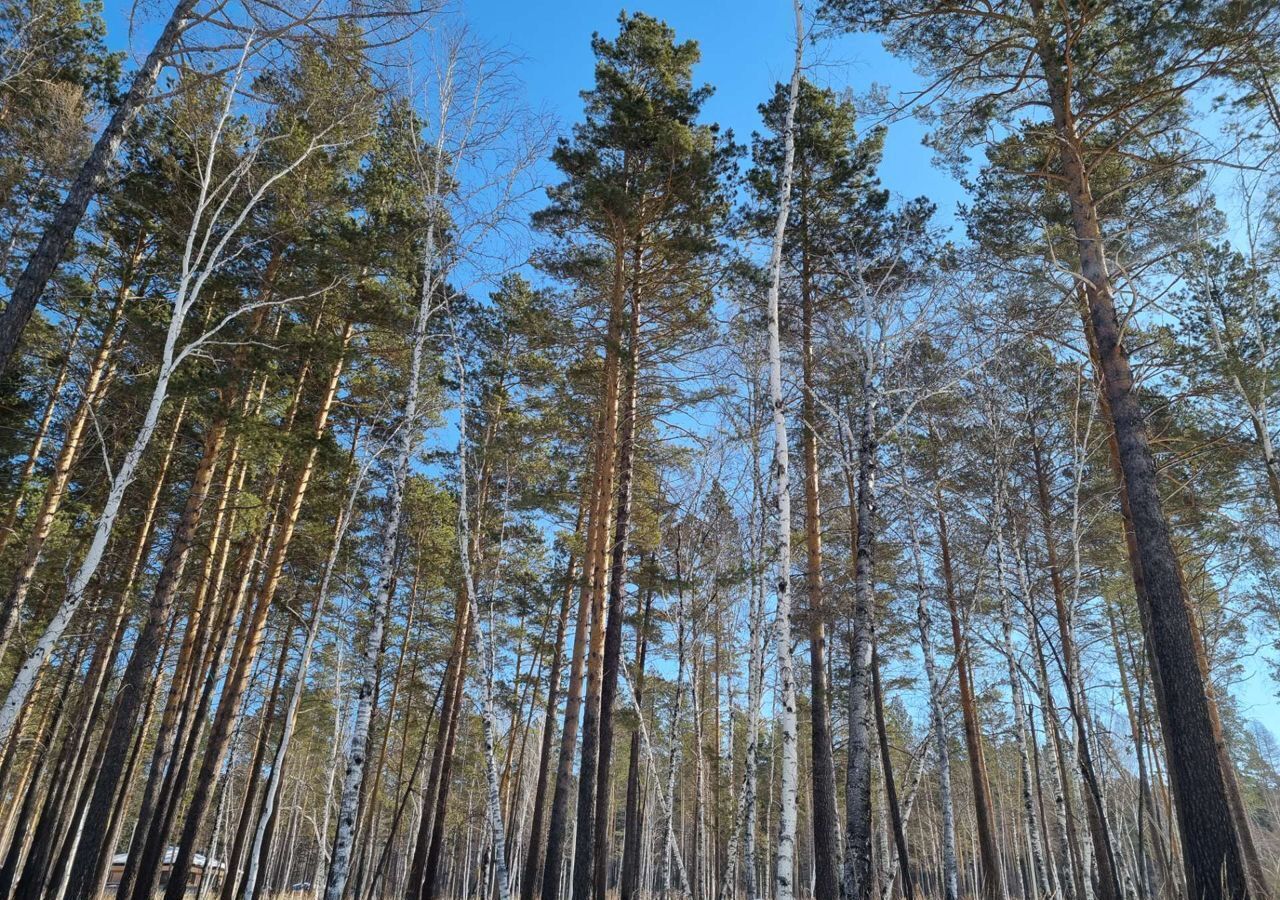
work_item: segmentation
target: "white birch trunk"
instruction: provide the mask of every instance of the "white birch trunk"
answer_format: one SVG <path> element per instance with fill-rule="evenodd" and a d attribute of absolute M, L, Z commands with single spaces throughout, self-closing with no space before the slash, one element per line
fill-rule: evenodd
<path fill-rule="evenodd" d="M 412 335 L 409 378 L 406 385 L 402 420 L 399 425 L 385 512 L 386 517 L 380 539 L 381 550 L 376 593 L 371 604 L 372 623 L 357 664 L 360 674 L 356 711 L 339 807 L 338 821 L 325 889 L 325 900 L 341 900 L 349 874 L 356 833 L 359 799 L 367 762 L 366 752 L 372 720 L 375 686 L 380 674 L 383 639 L 395 584 L 395 568 L 405 489 L 411 461 L 417 445 L 420 412 L 419 405 L 424 357 L 437 279 L 435 261 L 435 225 L 433 216 L 427 227 L 417 311 Z M 439 182 L 439 163 L 436 164 L 435 183 Z"/>
<path fill-rule="evenodd" d="M 491 637 L 482 627 L 470 557 L 470 522 L 467 499 L 466 434 L 466 395 L 464 367 L 459 357 L 460 410 L 459 423 L 459 486 L 458 541 L 464 589 L 467 595 L 469 614 L 475 624 L 472 634 L 485 667 L 485 695 L 483 707 L 482 724 L 487 783 L 487 813 L 491 842 L 491 853 L 499 900 L 510 900 L 510 883 L 505 851 L 505 830 L 500 792 L 500 782 L 495 753 L 495 712 L 493 691 L 494 659 Z"/>
<path fill-rule="evenodd" d="M 857 484 L 856 506 L 857 522 L 855 577 L 848 704 L 849 754 L 846 794 L 846 843 L 842 887 L 846 897 L 867 900 L 872 897 L 874 876 L 872 853 L 871 763 L 873 753 L 871 689 L 873 607 L 873 551 L 874 541 L 876 445 L 875 426 L 876 393 L 873 378 L 873 355 L 870 334 L 864 337 L 864 369 L 862 381 L 862 412 L 858 435 Z M 871 317 L 869 292 L 864 291 L 864 315 L 869 333 Z"/>
<path fill-rule="evenodd" d="M 671 727 L 671 746 L 666 781 L 665 794 L 661 795 L 664 816 L 662 862 L 659 890 L 660 896 L 666 896 L 670 888 L 672 857 L 679 854 L 679 848 L 675 839 L 673 815 L 675 800 L 676 778 L 682 754 L 678 733 L 683 693 L 686 652 L 686 614 L 682 579 L 677 578 L 677 668 Z M 678 872 L 682 892 L 691 888 L 682 862 Z"/>
<path fill-rule="evenodd" d="M 795 890 L 798 757 L 796 696 L 791 627 L 791 565 L 790 536 L 791 522 L 788 441 L 783 392 L 780 338 L 779 297 L 783 246 L 789 212 L 795 152 L 794 127 L 803 58 L 803 9 L 801 0 L 793 0 L 795 23 L 794 64 L 789 86 L 788 105 L 784 125 L 784 158 L 779 187 L 778 207 L 769 262 L 768 325 L 769 387 L 775 441 L 774 454 L 777 527 L 776 593 L 777 597 L 777 653 L 779 676 L 778 702 L 781 709 L 781 799 L 775 867 L 775 900 L 793 900 Z"/>

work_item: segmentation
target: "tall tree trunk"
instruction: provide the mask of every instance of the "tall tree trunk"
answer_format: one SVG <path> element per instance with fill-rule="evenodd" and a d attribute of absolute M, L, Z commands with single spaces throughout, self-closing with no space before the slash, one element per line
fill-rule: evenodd
<path fill-rule="evenodd" d="M 173 605 L 206 503 L 227 428 L 226 417 L 214 421 L 204 436 L 201 459 L 195 471 L 180 520 L 172 539 L 148 609 L 148 613 L 125 670 L 116 698 L 109 730 L 105 738 L 103 759 L 88 809 L 88 821 L 93 822 L 105 821 L 117 797 L 120 781 L 135 733 L 137 718 L 173 609 Z M 98 829 L 90 829 L 80 843 L 74 867 L 79 885 L 88 887 L 87 897 L 96 896 L 98 878 L 92 876 L 109 865 L 114 848 L 101 846 L 104 834 Z"/>
<path fill-rule="evenodd" d="M 437 790 L 432 798 L 432 812 L 422 888 L 424 899 L 431 900 L 436 896 L 445 837 L 445 821 L 451 781 L 451 771 L 461 718 L 460 713 L 467 662 L 471 643 L 471 633 L 478 625 L 471 615 L 465 592 L 460 589 L 462 611 L 457 631 L 459 642 L 452 679 L 448 686 L 447 702 L 442 712 L 441 726 L 444 730 L 444 742 L 438 746 L 442 749 L 441 760 L 438 770 Z M 473 535 L 473 553 L 478 557 L 477 530 Z"/>
<path fill-rule="evenodd" d="M 871 800 L 871 678 L 874 617 L 874 550 L 876 522 L 875 482 L 877 459 L 875 415 L 877 392 L 874 384 L 871 351 L 868 346 L 862 380 L 862 399 L 858 438 L 856 495 L 850 497 L 850 506 L 856 513 L 856 557 L 854 579 L 854 608 L 850 641 L 850 682 L 848 700 L 849 757 L 846 790 L 846 848 L 843 878 L 845 896 L 854 900 L 871 900 L 874 892 L 874 873 L 872 847 L 873 830 Z M 864 311 L 866 321 L 870 321 L 869 311 Z"/>
<path fill-rule="evenodd" d="M 380 556 L 374 597 L 370 598 L 371 626 L 357 664 L 359 675 L 355 720 L 349 745 L 338 819 L 324 895 L 325 900 L 341 900 L 347 881 L 356 834 L 359 801 L 366 767 L 368 738 L 372 722 L 375 686 L 380 676 L 385 632 L 396 579 L 396 565 L 405 490 L 420 432 L 419 403 L 429 322 L 435 302 L 434 291 L 437 281 L 434 265 L 434 229 L 430 228 L 420 276 L 417 314 L 410 342 L 410 371 L 406 387 L 383 515 L 385 519 L 379 539 Z M 181 900 L 176 895 L 165 900 Z"/>
<path fill-rule="evenodd" d="M 897 854 L 898 869 L 902 876 L 903 896 L 908 900 L 914 900 L 915 892 L 904 822 L 897 795 L 897 789 L 894 779 L 890 748 L 884 712 L 878 652 L 873 648 L 871 668 L 872 672 L 872 690 L 883 780 Z M 888 896 L 892 889 L 893 878 L 888 876 L 885 880 L 884 896 Z"/>
<path fill-rule="evenodd" d="M 794 127 L 803 59 L 804 20 L 801 0 L 793 0 L 795 27 L 794 63 L 789 85 L 787 110 L 783 126 L 784 154 L 769 265 L 768 322 L 769 391 L 774 433 L 774 477 L 777 538 L 776 553 L 777 637 L 779 693 L 777 700 L 781 718 L 781 802 L 775 869 L 775 900 L 792 900 L 796 890 L 796 836 L 798 785 L 798 757 L 796 695 L 791 626 L 790 467 L 781 360 L 779 296 L 783 247 L 790 204 L 795 153 Z"/>
<path fill-rule="evenodd" d="M 107 697 L 106 691 L 128 623 L 134 589 L 154 539 L 156 514 L 163 491 L 167 486 L 169 469 L 185 418 L 186 405 L 185 401 L 175 415 L 168 442 L 160 463 L 143 517 L 114 612 L 103 633 L 104 641 L 95 653 L 86 680 L 82 712 L 87 712 L 85 727 L 77 739 L 72 784 L 68 784 L 64 809 L 56 812 L 49 823 L 50 832 L 61 836 L 60 846 L 55 847 L 49 842 L 44 859 L 38 862 L 29 860 L 22 879 L 28 882 L 27 892 L 35 896 L 46 884 L 60 885 L 63 875 L 82 838 L 79 823 L 86 822 L 92 790 L 105 759 L 107 744 L 105 739 L 99 744 L 85 784 L 78 783 L 89 759 L 90 732 L 99 720 Z M 114 726 L 115 710 L 107 721 L 108 733 Z M 64 821 L 64 810 L 70 813 L 70 821 Z M 52 864 L 48 871 L 43 868 L 44 864 Z M 107 821 L 105 817 L 92 821 Z"/>
<path fill-rule="evenodd" d="M 1035 786 L 1032 774 L 1030 740 L 1028 725 L 1029 709 L 1026 703 L 1013 637 L 1013 616 L 1006 570 L 1007 563 L 1002 522 L 1004 503 L 1004 487 L 1000 483 L 992 509 L 992 524 L 996 554 L 996 570 L 1003 652 L 1005 659 L 1010 688 L 1010 697 L 1013 715 L 1013 736 L 1018 751 L 1021 774 L 1021 795 L 1024 817 L 1025 836 L 1028 844 L 1035 897 L 1043 896 L 1049 893 L 1049 877 L 1046 871 L 1040 824 L 1035 798 Z M 1003 480 L 1002 471 L 997 477 Z"/>
<path fill-rule="evenodd" d="M 411 880 L 409 891 L 421 891 L 420 896 L 430 900 L 435 896 L 445 840 L 445 819 L 452 777 L 451 773 L 459 727 L 461 706 L 472 633 L 479 625 L 473 618 L 464 586 L 458 585 L 458 619 L 446 674 L 446 692 L 431 774 L 424 802 L 429 798 L 431 815 L 423 814 L 421 828 L 428 828 L 427 834 L 419 836 L 418 848 L 422 851 L 421 881 Z M 494 415 L 480 442 L 480 467 L 475 508 L 480 515 L 487 503 L 492 470 L 489 448 L 496 433 L 498 418 Z M 470 554 L 468 565 L 481 558 L 481 530 L 476 527 L 470 529 Z"/>
<path fill-rule="evenodd" d="M 641 806 L 640 789 L 640 767 L 641 763 L 640 730 L 638 725 L 633 731 L 630 744 L 624 825 L 624 847 L 622 864 L 620 893 L 622 900 L 636 900 L 640 890 L 641 844 L 644 811 Z M 650 586 L 646 589 L 642 615 L 636 633 L 637 649 L 636 676 L 634 682 L 634 703 L 642 711 L 648 638 L 654 589 Z"/>
<path fill-rule="evenodd" d="M 595 900 L 605 900 L 609 841 L 611 818 L 608 814 L 614 732 L 614 712 L 621 661 L 628 545 L 635 450 L 635 435 L 639 393 L 641 322 L 641 298 L 639 284 L 640 253 L 637 248 L 630 317 L 628 347 L 625 357 L 625 396 L 620 427 L 618 455 L 618 481 L 615 522 L 611 552 L 606 633 L 605 637 L 599 718 L 599 737 L 595 805 L 594 870 L 592 874 Z"/>
<path fill-rule="evenodd" d="M 122 276 L 121 286 L 116 295 L 95 355 L 89 365 L 86 381 L 81 390 L 81 400 L 64 433 L 63 442 L 46 483 L 40 506 L 30 517 L 31 525 L 13 583 L 0 610 L 0 660 L 4 657 L 43 553 L 43 548 L 51 533 L 57 513 L 66 494 L 73 467 L 81 449 L 84 433 L 93 415 L 94 408 L 110 380 L 112 351 L 116 344 L 119 325 L 132 281 L 130 276 Z M 136 251 L 127 269 L 131 273 L 140 259 L 140 251 Z"/>
<path fill-rule="evenodd" d="M 942 821 L 941 854 L 943 900 L 959 900 L 959 891 L 954 806 L 952 793 L 949 736 L 942 701 L 945 688 L 937 667 L 934 650 L 931 617 L 928 608 L 922 549 L 915 519 L 909 513 L 907 519 L 915 570 L 917 599 L 916 624 L 929 692 L 929 706 L 939 784 L 939 804 Z M 927 747 L 921 750 L 922 757 L 927 755 Z"/>
<path fill-rule="evenodd" d="M 803 389 L 803 416 L 802 441 L 805 469 L 805 532 L 811 696 L 810 700 L 815 888 L 815 900 L 838 900 L 840 866 L 830 703 L 827 680 L 826 629 L 822 576 L 820 485 L 817 430 L 817 404 L 814 394 L 813 324 L 814 306 L 807 238 L 805 233 L 801 277 L 802 323 L 801 346 Z"/>
<path fill-rule="evenodd" d="M 157 819 L 166 785 L 176 776 L 174 760 L 184 761 L 184 736 L 197 718 L 203 721 L 203 709 L 196 711 L 202 659 L 211 634 L 222 636 L 229 628 L 234 615 L 230 604 L 219 605 L 218 622 L 212 621 L 206 605 L 212 606 L 221 591 L 221 581 L 231 548 L 231 534 L 236 516 L 232 496 L 238 496 L 246 478 L 247 467 L 239 461 L 240 441 L 234 437 L 228 450 L 218 506 L 207 543 L 205 561 L 199 581 L 189 606 L 187 624 L 177 658 L 136 820 L 127 860 L 117 892 L 118 897 L 130 897 L 133 879 Z M 113 845 L 115 841 L 109 838 L 102 842 L 104 847 Z"/>
<path fill-rule="evenodd" d="M 1062 583 L 1052 526 L 1047 485 L 1047 478 L 1038 442 L 1033 432 L 1031 436 L 1039 506 L 1045 538 L 1062 652 L 1061 672 L 1068 701 L 1068 708 L 1075 728 L 1078 766 L 1080 770 L 1087 822 L 1094 858 L 1098 871 L 1094 886 L 1099 900 L 1120 900 L 1123 896 L 1116 857 L 1108 823 L 1099 779 L 1094 765 L 1089 735 L 1088 714 L 1074 634 L 1074 617 Z M 1030 585 L 1025 562 L 1014 543 L 1016 568 L 1024 604 L 1031 610 Z"/>
<path fill-rule="evenodd" d="M 599 528 L 599 545 L 594 550 L 591 582 L 592 600 L 586 688 L 582 717 L 582 736 L 579 771 L 574 859 L 571 900 L 589 900 L 594 878 L 596 790 L 599 760 L 601 697 L 604 681 L 606 630 L 606 598 L 611 559 L 607 551 L 611 527 L 611 512 L 615 510 L 612 486 L 620 465 L 617 458 L 618 429 L 623 383 L 621 335 L 627 289 L 625 249 L 618 247 L 614 252 L 613 282 L 606 352 L 604 418 L 599 437 L 610 496 L 601 500 L 601 515 L 594 524 Z"/>
<path fill-rule="evenodd" d="M 665 786 L 661 787 L 663 802 L 662 846 L 659 882 L 659 896 L 666 899 L 671 883 L 671 870 L 673 859 L 681 861 L 677 874 L 682 895 L 693 887 L 682 865 L 683 858 L 676 839 L 674 818 L 678 771 L 682 754 L 682 744 L 678 732 L 682 710 L 687 653 L 687 613 L 681 553 L 681 531 L 677 528 L 675 549 L 676 571 L 676 657 L 677 665 L 672 704 L 670 746 Z M 638 718 L 639 723 L 643 728 L 643 718 Z"/>
<path fill-rule="evenodd" d="M 1263 884 L 1250 884 L 1237 824 L 1228 795 L 1228 777 L 1218 751 L 1206 684 L 1198 662 L 1183 580 L 1159 491 L 1155 464 L 1115 306 L 1104 241 L 1081 138 L 1077 132 L 1057 45 L 1050 40 L 1047 23 L 1039 31 L 1037 49 L 1047 83 L 1054 127 L 1061 146 L 1059 161 L 1069 200 L 1090 324 L 1096 344 L 1098 369 L 1117 446 L 1144 586 L 1140 596 L 1158 690 L 1157 701 L 1166 732 L 1178 739 L 1165 741 L 1171 783 L 1176 797 L 1188 887 L 1193 897 L 1227 895 L 1236 899 L 1266 891 Z M 1040 22 L 1046 22 L 1042 0 L 1032 0 L 1032 11 Z"/>
<path fill-rule="evenodd" d="M 220 889 L 220 900 L 232 900 L 239 895 L 240 879 L 250 824 L 257 805 L 258 788 L 269 742 L 269 733 L 272 728 L 287 668 L 292 629 L 287 626 L 280 635 L 281 644 L 270 689 L 259 714 L 251 759 L 245 771 L 245 788 L 239 806 L 235 833 L 224 850 L 223 859 L 226 869 Z"/>
<path fill-rule="evenodd" d="M 453 711 L 458 675 L 466 645 L 466 632 L 470 625 L 470 614 L 463 595 L 459 592 L 455 604 L 455 627 L 442 685 L 442 707 L 431 764 L 421 798 L 422 811 L 415 840 L 406 890 L 406 900 L 420 900 L 432 892 L 435 874 L 435 863 L 430 863 L 431 885 L 427 878 L 430 857 L 433 850 L 434 820 L 443 769 L 450 750 L 450 739 L 456 721 Z"/>
<path fill-rule="evenodd" d="M 8 900 L 32 831 L 31 822 L 43 793 L 41 789 L 44 781 L 45 769 L 52 755 L 51 746 L 66 712 L 69 691 L 80 662 L 78 651 L 67 663 L 65 675 L 59 672 L 61 685 L 50 705 L 53 713 L 42 717 L 36 732 L 34 745 L 31 751 L 36 759 L 17 817 L 9 848 L 0 869 L 0 898 Z"/>
<path fill-rule="evenodd" d="M 197 0 L 178 0 L 171 16 L 144 62 L 135 74 L 129 90 L 121 100 L 69 188 L 63 201 L 46 227 L 40 241 L 15 284 L 7 305 L 0 315 L 0 374 L 7 370 L 22 334 L 47 284 L 70 247 L 88 206 L 106 174 L 139 111 L 148 102 L 160 72 L 189 22 Z"/>
<path fill-rule="evenodd" d="M 1138 890 L 1141 900 L 1158 896 L 1154 870 L 1147 847 L 1147 818 L 1153 808 L 1146 766 L 1146 755 L 1141 725 L 1133 703 L 1126 663 L 1121 649 L 1114 609 L 1108 605 L 1107 614 L 1112 647 L 1115 654 L 1122 696 L 1124 700 L 1136 757 L 1139 788 L 1139 801 L 1136 813 L 1136 851 L 1138 866 Z"/>
<path fill-rule="evenodd" d="M 484 671 L 485 699 L 481 718 L 487 781 L 487 812 L 491 841 L 491 850 L 498 900 L 510 900 L 509 874 L 505 853 L 505 827 L 503 821 L 498 773 L 495 751 L 495 706 L 493 693 L 494 652 L 490 637 L 481 626 L 479 605 L 471 564 L 473 541 L 470 535 L 471 514 L 467 502 L 467 485 L 466 392 L 464 372 L 459 356 L 459 379 L 461 402 L 459 421 L 459 485 L 458 544 L 463 583 L 471 619 L 476 623 L 472 630 Z"/>
<path fill-rule="evenodd" d="M 319 449 L 336 394 L 338 378 L 333 378 L 317 408 L 309 437 L 310 446 L 282 499 L 270 552 L 262 567 L 262 580 L 255 603 L 242 627 L 243 643 L 223 686 L 216 715 L 173 865 L 175 872 L 188 870 L 222 762 L 249 678 L 253 663 L 261 646 L 266 618 L 279 587 L 288 551 L 310 483 Z M 166 890 L 166 900 L 181 900 L 181 882 L 173 879 Z"/>
<path fill-rule="evenodd" d="M 324 566 L 288 705 L 282 723 L 282 731 L 273 762 L 249 857 L 241 900 L 253 900 L 258 887 L 258 874 L 281 787 L 285 763 L 291 742 L 302 697 L 305 691 L 308 667 L 330 592 L 333 575 L 337 565 L 346 532 L 363 483 L 363 470 L 352 485 L 346 502 L 335 523 L 334 534 Z M 353 438 L 352 453 L 354 458 L 357 441 Z"/>
<path fill-rule="evenodd" d="M 967 753 L 971 779 L 976 837 L 979 849 L 978 859 L 980 863 L 979 888 L 987 900 L 1002 900 L 1006 896 L 1003 871 L 996 839 L 990 787 L 988 780 L 977 708 L 972 683 L 972 676 L 967 638 L 962 628 L 951 558 L 946 516 L 943 509 L 940 484 L 935 484 L 935 502 L 944 591 L 949 611 Z"/>

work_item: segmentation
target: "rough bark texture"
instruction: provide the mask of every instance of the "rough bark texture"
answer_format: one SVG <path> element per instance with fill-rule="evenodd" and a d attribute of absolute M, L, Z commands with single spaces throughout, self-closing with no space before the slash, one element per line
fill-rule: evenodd
<path fill-rule="evenodd" d="M 1138 598 L 1144 610 L 1157 690 L 1158 709 L 1167 731 L 1178 739 L 1165 741 L 1171 787 L 1175 795 L 1188 889 L 1194 898 L 1214 896 L 1247 897 L 1251 892 L 1228 792 L 1227 777 L 1219 757 L 1204 677 L 1199 667 L 1183 580 L 1159 491 L 1155 464 L 1116 309 L 1105 254 L 1105 245 L 1081 140 L 1077 131 L 1057 49 L 1043 31 L 1037 47 L 1048 87 L 1054 127 L 1061 146 L 1059 161 L 1066 188 L 1090 324 L 1096 344 L 1096 359 L 1116 444 L 1145 589 Z M 1032 9 L 1042 20 L 1041 2 L 1034 0 Z"/>

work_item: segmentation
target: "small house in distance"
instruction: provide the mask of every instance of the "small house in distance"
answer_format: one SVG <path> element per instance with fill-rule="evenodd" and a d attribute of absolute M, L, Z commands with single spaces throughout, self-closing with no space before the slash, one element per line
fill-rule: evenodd
<path fill-rule="evenodd" d="M 193 893 L 197 891 L 204 880 L 207 871 L 212 879 L 211 887 L 219 886 L 224 876 L 226 867 L 224 862 L 196 853 L 186 874 L 186 891 Z M 107 892 L 115 892 L 121 883 L 128 854 L 120 853 L 113 855 L 107 881 Z M 175 845 L 171 845 L 166 848 L 162 864 L 158 886 L 161 890 L 166 888 L 173 874 L 172 868 L 178 849 Z"/>

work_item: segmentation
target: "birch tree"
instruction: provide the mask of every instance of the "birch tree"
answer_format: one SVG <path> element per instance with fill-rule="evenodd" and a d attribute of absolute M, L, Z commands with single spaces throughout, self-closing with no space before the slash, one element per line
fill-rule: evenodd
<path fill-rule="evenodd" d="M 798 759 L 796 696 L 791 629 L 790 470 L 785 401 L 783 390 L 779 308 L 779 294 L 783 250 L 790 204 L 795 142 L 793 131 L 803 62 L 804 16 L 801 0 L 793 0 L 795 27 L 795 53 L 783 128 L 784 154 L 779 186 L 779 197 L 769 262 L 767 303 L 768 317 L 769 401 L 772 411 L 774 436 L 773 473 L 777 533 L 775 549 L 775 587 L 777 607 L 776 644 L 779 684 L 778 693 L 782 732 L 781 805 L 775 867 L 775 896 L 780 900 L 791 900 L 795 896 Z"/>

